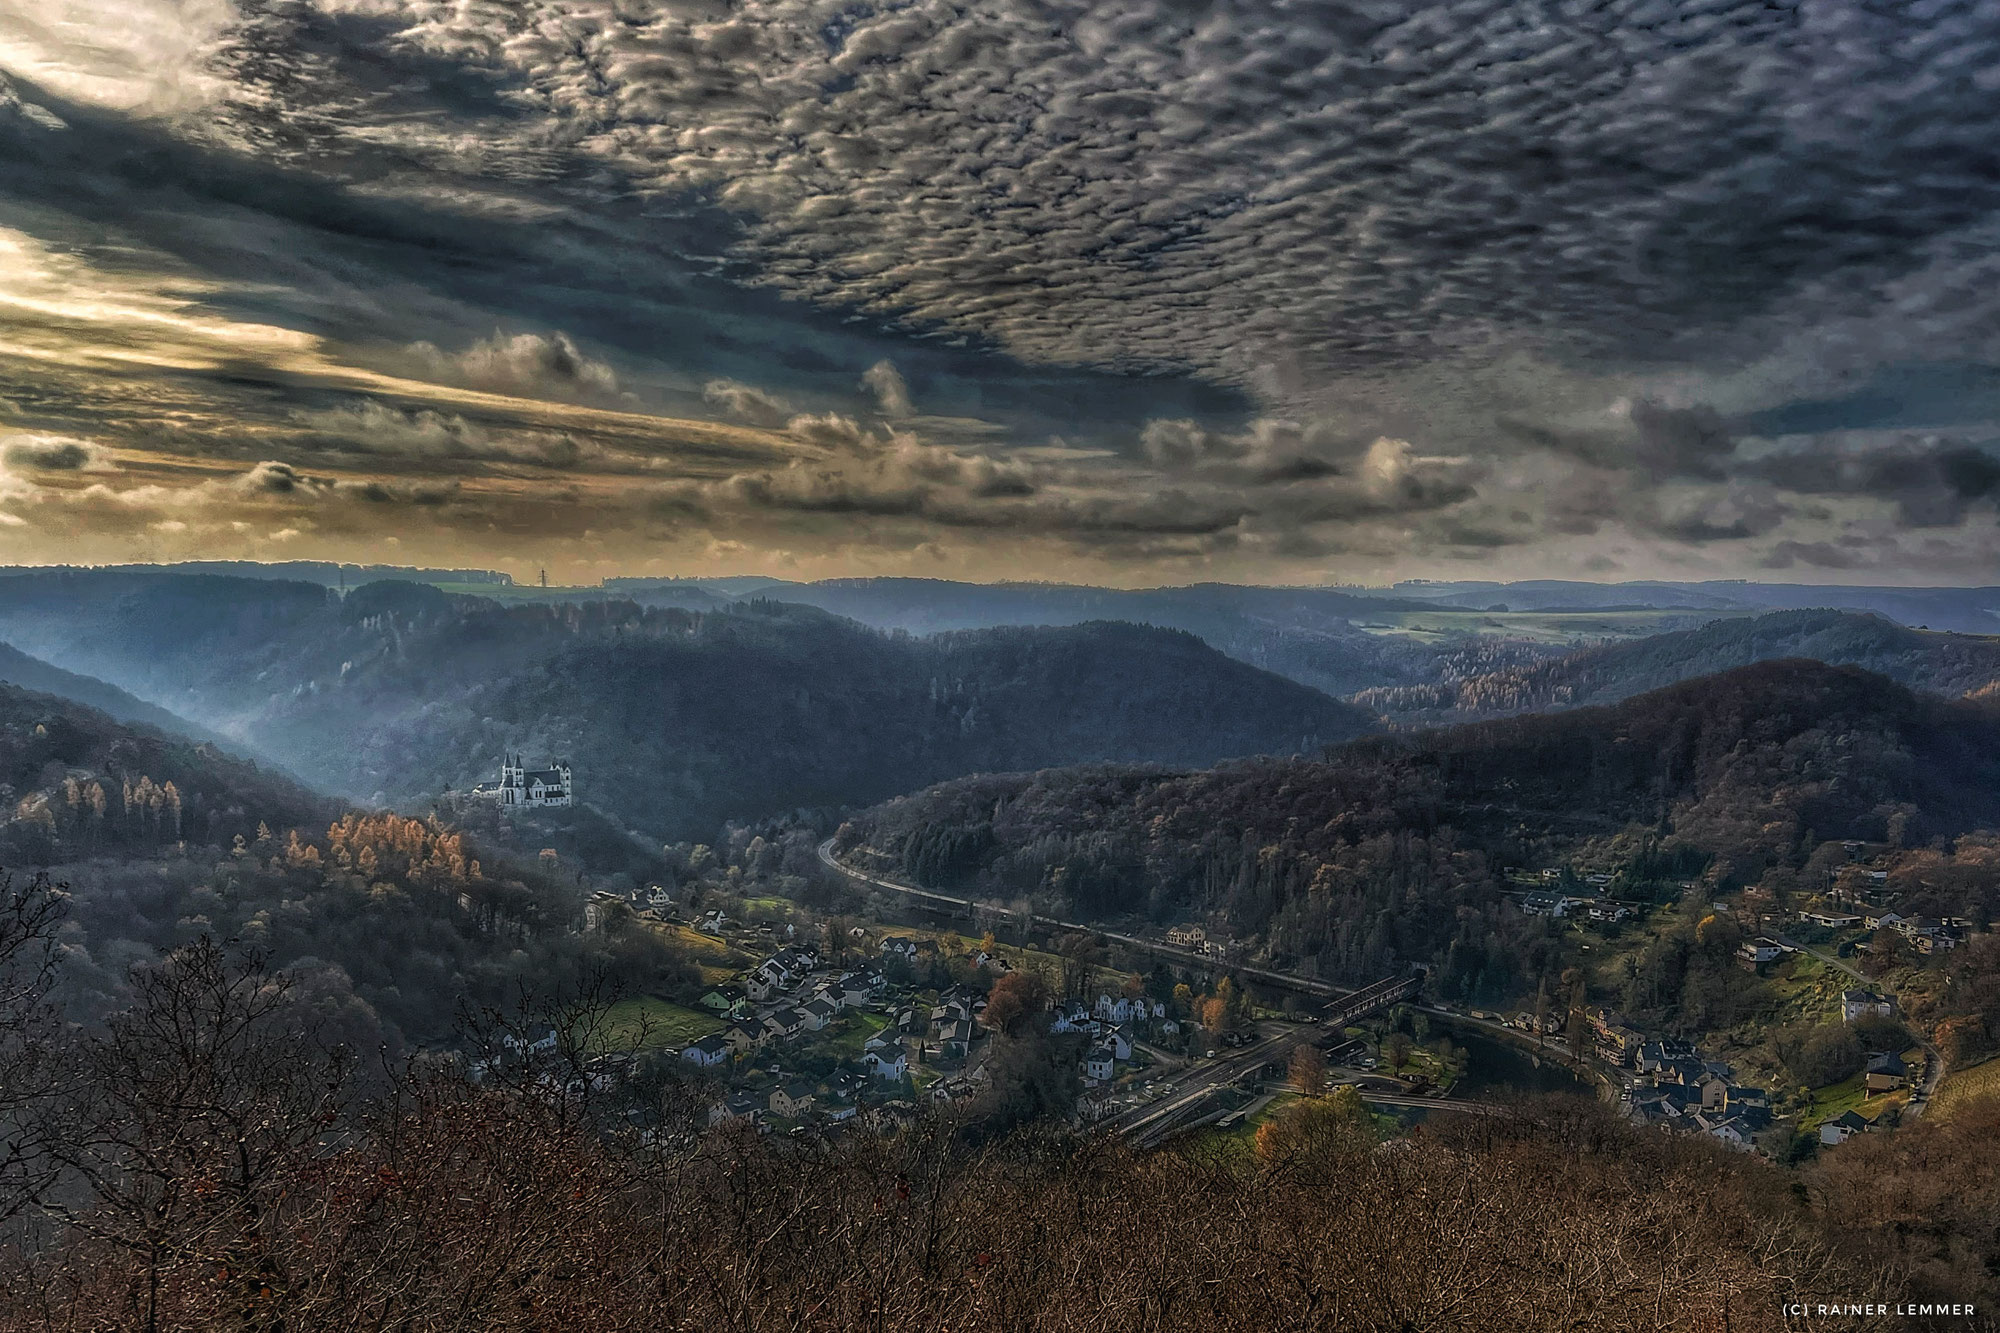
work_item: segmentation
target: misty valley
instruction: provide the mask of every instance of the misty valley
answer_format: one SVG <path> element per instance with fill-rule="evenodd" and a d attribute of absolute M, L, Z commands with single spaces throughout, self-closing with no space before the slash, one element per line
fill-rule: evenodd
<path fill-rule="evenodd" d="M 1331 1308 L 1439 1310 L 1463 1295 L 1448 1255 L 1531 1241 L 1542 1260 L 1481 1281 L 1491 1326 L 1538 1327 L 1560 1287 L 1590 1327 L 1653 1327 L 1641 1294 L 1754 1321 L 1796 1290 L 1888 1280 L 1941 1303 L 1990 1301 L 2000 1254 L 1978 1222 L 1999 1196 L 2000 637 L 1909 626 L 1869 605 L 1706 604 L 1689 588 L 1542 589 L 1284 591 L 1216 585 L 1135 593 L 1044 585 L 478 586 L 459 572 L 133 568 L 24 570 L 0 577 L 0 863 L 6 867 L 0 1176 L 15 1315 L 118 1324 L 141 1306 L 165 1328 L 232 1318 L 256 1327 L 446 1326 L 459 1308 L 498 1328 L 581 1307 L 763 1328 L 809 1306 L 820 1326 L 931 1327 L 977 1315 L 1058 1328 L 1079 1281 L 1145 1292 L 1132 1328 L 1202 1309 L 1219 1327 L 1285 1327 Z M 1204 1285 L 1232 1273 L 1226 1311 Z"/>

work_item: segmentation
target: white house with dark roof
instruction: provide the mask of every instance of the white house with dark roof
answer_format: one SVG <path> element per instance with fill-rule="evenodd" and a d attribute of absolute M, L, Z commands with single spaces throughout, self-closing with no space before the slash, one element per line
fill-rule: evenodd
<path fill-rule="evenodd" d="M 891 1044 L 872 1048 L 864 1053 L 863 1062 L 872 1076 L 885 1081 L 901 1080 L 908 1070 L 907 1055 L 900 1041 Z"/>
<path fill-rule="evenodd" d="M 684 1048 L 681 1053 L 681 1059 L 698 1067 L 709 1068 L 721 1065 L 728 1061 L 732 1053 L 731 1043 L 721 1035 L 713 1033 Z"/>
<path fill-rule="evenodd" d="M 1865 1132 L 1873 1127 L 1871 1122 L 1851 1109 L 1822 1123 L 1819 1129 L 1820 1143 L 1825 1146 L 1836 1146 L 1855 1134 Z"/>
<path fill-rule="evenodd" d="M 710 1126 L 739 1121 L 754 1124 L 762 1118 L 763 1106 L 754 1095 L 748 1092 L 733 1092 L 710 1106 L 706 1120 Z"/>
<path fill-rule="evenodd" d="M 788 1007 L 777 1011 L 764 1018 L 764 1029 L 773 1036 L 782 1040 L 793 1038 L 806 1030 L 806 1016 L 798 1009 Z"/>
<path fill-rule="evenodd" d="M 1102 1083 L 1110 1081 L 1115 1073 L 1116 1057 L 1113 1048 L 1108 1045 L 1100 1045 L 1091 1049 L 1084 1058 L 1083 1071 L 1085 1078 L 1093 1083 Z"/>
<path fill-rule="evenodd" d="M 1874 1016 L 1891 1017 L 1895 1011 L 1893 1001 L 1875 993 L 1864 989 L 1850 989 L 1842 992 L 1841 1000 L 1843 1021 L 1850 1023 L 1862 1018 Z"/>

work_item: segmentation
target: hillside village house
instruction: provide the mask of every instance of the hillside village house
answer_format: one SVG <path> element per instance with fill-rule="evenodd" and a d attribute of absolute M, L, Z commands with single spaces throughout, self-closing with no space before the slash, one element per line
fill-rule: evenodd
<path fill-rule="evenodd" d="M 1819 1139 L 1823 1146 L 1836 1146 L 1856 1134 L 1865 1132 L 1873 1127 L 1871 1122 L 1851 1109 L 1822 1123 L 1819 1130 Z"/>
<path fill-rule="evenodd" d="M 752 1094 L 740 1091 L 731 1093 L 708 1108 L 707 1123 L 712 1127 L 725 1123 L 736 1122 L 754 1124 L 760 1121 L 764 1109 L 760 1101 Z"/>
<path fill-rule="evenodd" d="M 806 1030 L 806 1019 L 804 1014 L 796 1008 L 785 1008 L 768 1015 L 764 1021 L 764 1029 L 769 1036 L 781 1040 L 789 1040 L 798 1036 Z"/>
<path fill-rule="evenodd" d="M 1737 955 L 1740 963 L 1752 971 L 1777 960 L 1784 951 L 1776 942 L 1766 937 L 1760 937 L 1745 941 L 1738 946 Z"/>
<path fill-rule="evenodd" d="M 748 998 L 743 988 L 732 984 L 712 988 L 702 995 L 698 1002 L 703 1008 L 719 1015 L 740 1015 Z"/>
<path fill-rule="evenodd" d="M 540 1037 L 528 1038 L 510 1033 L 505 1035 L 502 1040 L 506 1048 L 519 1055 L 538 1055 L 553 1052 L 558 1046 L 558 1037 L 554 1028 L 548 1028 Z"/>
<path fill-rule="evenodd" d="M 1164 1003 L 1142 996 L 1130 997 L 1099 994 L 1094 1010 L 1095 1017 L 1101 1021 L 1120 1025 L 1132 1022 L 1164 1017 L 1166 1012 Z"/>
<path fill-rule="evenodd" d="M 1891 1017 L 1895 1011 L 1893 1001 L 1870 991 L 1858 989 L 1843 990 L 1841 1000 L 1843 1021 L 1851 1023 L 1858 1019 L 1872 1016 Z"/>
<path fill-rule="evenodd" d="M 769 1108 L 774 1114 L 793 1119 L 801 1118 L 811 1112 L 815 1103 L 815 1090 L 813 1084 L 800 1080 L 791 1080 L 772 1090 L 769 1100 Z"/>
<path fill-rule="evenodd" d="M 1753 1130 L 1741 1116 L 1716 1115 L 1706 1112 L 1697 1112 L 1692 1116 L 1697 1129 L 1715 1139 L 1737 1149 L 1748 1150 L 1753 1147 Z"/>
<path fill-rule="evenodd" d="M 1607 1010 L 1601 1010 L 1590 1020 L 1600 1054 L 1607 1062 L 1623 1067 L 1631 1065 L 1638 1051 L 1644 1044 L 1643 1034 L 1620 1015 Z"/>
<path fill-rule="evenodd" d="M 1901 1056 L 1891 1052 L 1880 1052 L 1870 1054 L 1863 1079 L 1869 1093 L 1892 1091 L 1903 1087 L 1907 1077 L 1907 1066 Z"/>
<path fill-rule="evenodd" d="M 1088 1052 L 1083 1062 L 1083 1074 L 1087 1081 L 1093 1084 L 1100 1084 L 1108 1082 L 1114 1077 L 1116 1058 L 1115 1053 L 1109 1045 L 1099 1045 Z"/>
<path fill-rule="evenodd" d="M 884 1080 L 901 1080 L 907 1072 L 908 1067 L 907 1054 L 898 1040 L 893 1044 L 874 1048 L 866 1051 L 862 1060 L 874 1077 Z"/>
<path fill-rule="evenodd" d="M 940 1026 L 937 1040 L 939 1057 L 944 1060 L 953 1061 L 966 1059 L 977 1032 L 971 1019 L 954 1019 Z"/>
<path fill-rule="evenodd" d="M 1095 1024 L 1088 1008 L 1079 1001 L 1059 1006 L 1051 1022 L 1051 1031 L 1059 1033 L 1072 1033 L 1095 1029 Z"/>
<path fill-rule="evenodd" d="M 681 1053 L 682 1060 L 702 1068 L 711 1068 L 725 1064 L 731 1056 L 732 1050 L 726 1038 L 718 1034 L 711 1034 L 684 1048 Z"/>

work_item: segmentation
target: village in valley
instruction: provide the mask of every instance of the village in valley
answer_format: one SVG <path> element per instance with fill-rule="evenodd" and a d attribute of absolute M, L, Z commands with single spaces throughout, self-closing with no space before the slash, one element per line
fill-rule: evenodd
<path fill-rule="evenodd" d="M 1180 1124 L 1250 1124 L 1297 1091 L 1288 1057 L 1303 1045 L 1319 1051 L 1327 1087 L 1346 1082 L 1382 1106 L 1455 1104 L 1470 1041 L 1501 1041 L 1615 1100 L 1632 1120 L 1706 1137 L 1745 1151 L 1796 1156 L 1803 1140 L 1821 1149 L 1920 1112 L 1938 1080 L 1939 1055 L 1902 1023 L 1886 963 L 1892 952 L 1916 961 L 1957 948 L 1973 923 L 1899 913 L 1888 848 L 1840 843 L 1819 890 L 1780 904 L 1762 887 L 1721 894 L 1697 878 L 1660 884 L 1619 863 L 1508 871 L 1511 901 L 1584 960 L 1570 995 L 1540 997 L 1532 1009 L 1497 1013 L 1446 1001 L 1430 987 L 1317 1031 L 1319 999 L 1267 987 L 1243 990 L 1243 976 L 1281 977 L 1253 964 L 1247 945 L 1188 922 L 1152 929 L 1146 938 L 1086 931 L 1036 945 L 883 919 L 901 913 L 893 881 L 857 876 L 873 892 L 868 912 L 813 911 L 794 900 L 806 880 L 772 873 L 764 838 L 729 849 L 681 849 L 696 864 L 687 883 L 591 892 L 579 926 L 588 935 L 640 929 L 664 933 L 698 962 L 699 994 L 622 996 L 592 1058 L 599 1068 L 669 1057 L 703 1088 L 705 1124 L 740 1123 L 768 1133 L 834 1133 L 859 1125 L 888 1130 L 993 1093 L 991 1005 L 1003 991 L 1035 1004 L 1034 1030 L 1063 1043 L 1081 1089 L 1072 1118 L 1125 1125 L 1148 1120 L 1149 1105 L 1199 1102 Z M 1691 925 L 1693 939 L 1724 949 L 1747 1022 L 1698 1036 L 1657 1026 L 1593 999 L 1633 973 L 1646 948 Z M 499 781 L 472 794 L 524 815 L 575 803 L 569 764 L 533 769 L 509 754 Z M 1814 1028 L 1810 1040 L 1859 1049 L 1821 1084 L 1800 1083 L 1798 1056 L 1780 1050 L 1786 1025 Z M 1240 1051 L 1260 1054 L 1208 1072 L 1204 1064 Z"/>
<path fill-rule="evenodd" d="M 587 905 L 586 931 L 655 928 L 691 941 L 706 960 L 755 960 L 733 972 L 718 961 L 702 969 L 715 979 L 691 1006 L 650 998 L 626 1001 L 629 1036 L 673 1050 L 688 1069 L 707 1076 L 713 1088 L 707 1123 L 740 1122 L 773 1131 L 827 1130 L 853 1122 L 886 1128 L 908 1124 L 923 1110 L 968 1102 L 990 1087 L 991 1032 L 985 1021 L 995 988 L 1020 968 L 1045 969 L 1050 981 L 1061 971 L 1059 961 L 1035 951 L 941 932 L 813 917 L 768 900 L 752 908 L 763 920 L 742 920 L 722 907 L 684 916 L 666 888 L 651 885 L 630 898 L 600 892 Z M 1116 976 L 1100 966 L 1086 972 L 1106 985 L 1090 997 L 1058 1001 L 1048 1015 L 1047 1030 L 1073 1039 L 1086 1096 L 1130 1078 L 1158 1062 L 1184 1059 L 1186 1029 L 1171 999 L 1148 995 L 1141 978 Z"/>
<path fill-rule="evenodd" d="M 1742 1151 L 1800 1153 L 1799 1140 L 1823 1149 L 1922 1112 L 1943 1069 L 1939 1053 L 1902 1019 L 1890 980 L 1897 967 L 1948 953 L 1964 944 L 1975 923 L 1896 911 L 1907 886 L 1893 878 L 1891 848 L 1851 842 L 1827 845 L 1823 882 L 1781 904 L 1759 887 L 1716 898 L 1692 879 L 1675 885 L 1683 897 L 1667 901 L 1620 897 L 1626 879 L 1615 869 L 1551 869 L 1517 875 L 1518 910 L 1579 935 L 1582 949 L 1606 958 L 1601 971 L 1630 965 L 1631 951 L 1618 945 L 1649 926 L 1656 935 L 1686 917 L 1684 902 L 1698 903 L 1697 939 L 1712 935 L 1728 944 L 1732 965 L 1758 984 L 1744 988 L 1763 1007 L 1748 1021 L 1701 1041 L 1653 1029 L 1611 1006 L 1491 1017 L 1543 1041 L 1561 1041 L 1613 1075 L 1621 1105 L 1636 1122 L 1707 1136 Z M 1806 1039 L 1847 1046 L 1854 1052 L 1832 1068 L 1841 1076 L 1818 1086 L 1801 1084 L 1772 1047 L 1808 1024 L 1818 1029 Z"/>

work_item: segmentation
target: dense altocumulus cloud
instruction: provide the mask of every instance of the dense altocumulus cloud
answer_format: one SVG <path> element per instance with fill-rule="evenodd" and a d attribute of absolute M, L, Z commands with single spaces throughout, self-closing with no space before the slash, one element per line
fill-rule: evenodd
<path fill-rule="evenodd" d="M 1806 568 L 1885 577 L 1979 577 L 1995 558 L 2000 475 L 2000 3 L 1462 0 L 1347 3 L 1008 0 L 858 5 L 821 0 L 202 0 L 16 0 L 0 17 L 0 310 L 1 542 L 62 513 L 101 556 L 119 515 L 166 551 L 393 538 L 459 562 L 520 559 L 519 533 L 570 532 L 574 573 L 732 561 L 805 570 L 941 568 L 964 574 L 1306 578 L 1441 572 L 1724 574 Z"/>

